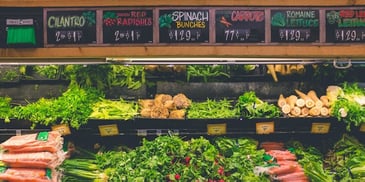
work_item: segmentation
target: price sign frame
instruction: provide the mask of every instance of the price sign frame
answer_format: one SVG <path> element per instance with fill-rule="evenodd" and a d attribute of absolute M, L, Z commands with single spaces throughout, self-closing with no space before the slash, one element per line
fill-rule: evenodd
<path fill-rule="evenodd" d="M 70 128 L 68 124 L 57 124 L 59 125 L 55 125 L 51 126 L 52 131 L 56 131 L 61 132 L 59 133 L 63 136 L 72 134 L 71 133 L 71 132 Z"/>
<path fill-rule="evenodd" d="M 269 8 L 270 12 L 270 30 L 271 34 L 270 43 L 291 44 L 305 43 L 306 44 L 321 43 L 321 24 L 323 23 L 320 14 L 321 9 L 317 8 L 312 8 L 304 7 L 302 8 Z M 318 27 L 309 27 L 312 25 L 317 24 L 311 19 L 307 17 L 312 15 L 308 13 L 301 16 L 300 13 L 296 13 L 292 14 L 287 11 L 298 11 L 296 12 L 305 11 L 314 11 L 315 18 L 312 18 L 318 20 Z M 280 40 L 279 31 L 284 32 L 284 36 L 290 36 L 286 38 L 290 40 Z M 307 23 L 308 27 L 299 26 L 297 27 L 294 25 L 299 24 L 304 24 L 305 21 Z M 276 24 L 280 23 L 280 26 L 273 26 L 273 21 Z M 287 18 L 288 13 L 293 20 Z M 308 31 L 311 34 L 308 38 Z M 305 18 L 299 18 L 303 16 Z M 299 41 L 295 40 L 299 38 Z M 305 40 L 309 38 L 312 39 Z M 296 36 L 299 35 L 299 37 Z"/>
<path fill-rule="evenodd" d="M 119 135 L 119 129 L 117 124 L 110 124 L 106 125 L 99 125 L 98 127 L 100 136 L 115 136 Z M 104 130 L 108 129 L 111 131 L 106 131 Z"/>
<path fill-rule="evenodd" d="M 157 24 L 156 37 L 158 44 L 162 45 L 167 44 L 177 44 L 181 45 L 188 44 L 210 44 L 211 40 L 211 36 L 213 32 L 211 30 L 211 25 L 214 20 L 212 16 L 212 8 L 207 8 L 203 7 L 199 8 L 195 7 L 170 7 L 168 8 L 156 8 L 156 13 L 155 24 Z M 208 22 L 202 21 L 204 22 L 204 28 L 199 29 L 199 28 L 185 28 L 180 29 L 181 31 L 174 26 L 172 26 L 174 18 L 173 16 L 171 19 L 171 23 L 167 15 L 170 14 L 167 12 L 173 12 L 175 11 L 203 11 L 208 13 Z M 185 37 L 189 35 L 192 40 L 191 36 L 195 35 L 195 39 L 199 35 L 203 37 L 203 41 L 179 41 L 175 40 L 171 41 L 168 37 L 170 33 L 174 36 L 179 37 Z M 190 26 L 192 25 L 198 27 L 202 27 L 203 23 L 199 22 L 200 21 L 195 21 L 195 23 L 181 23 L 180 26 Z M 164 19 L 163 21 L 168 22 L 165 24 L 160 20 Z M 192 34 L 191 30 L 196 30 Z M 176 16 L 177 17 L 183 18 L 184 17 Z M 160 35 L 166 35 L 164 37 Z M 202 36 L 201 33 L 204 33 Z M 180 21 L 183 22 L 185 21 Z"/>
<path fill-rule="evenodd" d="M 324 123 L 319 122 L 315 122 L 313 123 L 312 123 L 311 127 L 311 131 L 309 131 L 313 134 L 325 134 L 329 133 L 331 125 L 332 124 L 328 122 Z"/>
<path fill-rule="evenodd" d="M 44 47 L 56 47 L 54 46 L 61 47 L 70 47 L 89 46 L 94 46 L 99 45 L 100 41 L 99 34 L 99 30 L 98 30 L 100 26 L 98 20 L 99 12 L 98 8 L 44 8 L 43 13 L 43 21 L 44 39 L 43 37 L 44 43 Z M 92 42 L 74 43 L 60 43 L 58 44 L 53 42 L 49 42 L 52 40 L 48 40 L 48 37 L 50 32 L 48 26 L 48 15 L 56 12 L 60 13 L 73 12 L 78 12 L 82 11 L 86 11 L 95 12 L 95 25 L 92 26 L 95 27 L 95 31 L 91 32 L 96 34 L 89 34 L 95 36 L 95 40 L 90 41 Z M 81 28 L 77 29 L 75 28 L 74 30 L 70 29 L 60 29 L 60 31 L 71 32 L 72 35 L 79 36 L 80 34 Z M 81 36 L 85 36 L 83 31 Z M 65 14 L 65 16 L 69 16 L 69 14 Z"/>
<path fill-rule="evenodd" d="M 275 132 L 275 123 L 274 121 L 271 121 L 267 122 L 257 122 L 256 125 L 256 134 L 270 134 Z"/>
<path fill-rule="evenodd" d="M 225 135 L 227 132 L 227 124 L 225 123 L 221 123 L 217 124 L 207 124 L 207 134 L 210 135 Z"/>
<path fill-rule="evenodd" d="M 143 44 L 150 45 L 154 44 L 155 40 L 155 28 L 156 30 L 155 23 L 155 8 L 149 7 L 143 8 L 139 8 L 135 7 L 137 8 L 103 8 L 101 11 L 101 16 L 102 22 L 100 23 L 101 29 L 101 33 L 98 35 L 101 35 L 101 44 L 106 45 L 119 45 L 121 46 L 126 45 L 130 45 Z M 128 18 L 126 12 L 131 11 L 130 16 L 144 16 L 140 14 L 136 15 L 132 15 L 133 10 L 134 11 L 149 11 L 146 15 L 146 16 L 151 15 L 152 24 L 149 26 L 141 26 L 141 28 L 134 28 L 135 33 L 142 33 L 141 37 L 142 36 L 147 33 L 149 34 L 148 37 L 150 36 L 151 38 L 152 39 L 145 42 L 126 42 L 120 41 L 110 42 L 110 40 L 106 40 L 106 31 L 107 27 L 105 27 L 104 22 L 104 18 L 106 18 L 105 16 L 113 17 L 115 21 L 109 21 L 112 23 L 117 24 L 119 21 L 120 25 L 123 21 L 131 21 L 128 23 L 133 24 L 133 21 Z M 110 28 L 116 31 L 119 30 L 120 37 L 122 33 L 123 33 L 127 30 L 129 30 L 129 28 L 124 27 L 121 25 L 122 26 L 116 26 L 121 28 Z M 145 21 L 141 23 L 150 23 L 145 19 L 148 17 L 133 17 L 142 21 Z M 124 18 L 114 17 L 119 15 L 119 13 L 122 15 L 127 16 L 123 19 Z M 110 13 L 106 15 L 105 12 Z M 152 29 L 150 30 L 146 30 L 150 28 Z M 109 28 L 108 33 L 110 30 Z M 137 24 L 137 22 L 134 23 Z"/>
<path fill-rule="evenodd" d="M 356 19 L 364 19 L 365 7 L 338 7 L 336 8 L 325 8 L 324 13 L 325 25 L 324 23 L 325 31 L 325 43 L 328 44 L 354 44 L 352 43 L 358 44 L 365 43 L 365 27 L 358 27 L 354 26 L 356 23 Z M 342 37 L 343 40 L 336 40 L 338 35 L 340 39 Z M 353 17 L 358 15 L 356 14 L 361 14 L 360 17 Z M 362 11 L 362 13 L 356 13 L 356 11 Z M 349 18 L 349 21 L 346 21 L 345 18 Z M 345 25 L 351 25 L 349 27 Z M 338 24 L 343 23 L 340 25 Z"/>
<path fill-rule="evenodd" d="M 212 32 L 215 41 L 213 42 L 216 44 L 261 44 L 265 43 L 266 39 L 266 13 L 265 8 L 236 7 L 227 7 L 225 8 L 218 8 L 214 9 L 214 19 L 211 21 L 214 22 L 214 32 Z M 227 37 L 233 39 L 232 41 L 220 40 L 219 36 L 223 35 Z M 241 36 L 248 33 L 250 33 L 245 38 Z M 236 41 L 233 36 L 238 36 Z M 251 36 L 253 31 L 255 36 Z M 259 19 L 263 18 L 262 23 Z M 230 12 L 230 16 L 226 14 Z M 247 40 L 242 40 L 242 38 L 245 39 Z M 234 20 L 233 22 L 232 17 Z"/>

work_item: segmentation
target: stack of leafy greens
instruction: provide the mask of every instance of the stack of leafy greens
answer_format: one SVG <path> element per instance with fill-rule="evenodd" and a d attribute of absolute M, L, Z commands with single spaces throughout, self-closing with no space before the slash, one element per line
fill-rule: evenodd
<path fill-rule="evenodd" d="M 269 178 L 265 176 L 255 176 L 253 168 L 264 163 L 263 158 L 264 151 L 256 149 L 258 142 L 251 139 L 241 138 L 237 139 L 219 138 L 213 142 L 201 137 L 188 140 L 183 140 L 177 136 L 171 135 L 169 136 L 160 136 L 150 141 L 144 139 L 142 145 L 132 150 L 126 151 L 113 151 L 99 152 L 96 156 L 96 163 L 99 169 L 95 174 L 100 174 L 100 171 L 107 176 L 108 181 L 119 181 L 117 182 L 130 181 L 140 182 L 147 181 L 215 181 L 219 182 L 230 181 L 269 181 Z M 95 175 L 88 175 L 91 177 L 95 179 Z"/>
<path fill-rule="evenodd" d="M 251 91 L 247 92 L 246 92 L 238 98 L 236 105 L 237 110 L 239 115 L 245 118 L 270 118 L 279 117 L 281 112 L 280 113 L 280 109 L 277 106 L 273 104 L 269 104 L 268 102 L 263 101 L 256 96 L 255 92 Z"/>
<path fill-rule="evenodd" d="M 236 118 L 236 112 L 233 106 L 232 107 L 232 102 L 227 100 L 228 99 L 223 99 L 218 101 L 210 99 L 208 99 L 204 102 L 192 102 L 191 106 L 189 108 L 187 116 L 190 119 L 209 119 L 230 118 Z"/>
<path fill-rule="evenodd" d="M 135 118 L 133 117 L 139 114 L 138 109 L 138 104 L 135 102 L 129 101 L 125 101 L 125 100 L 121 98 L 118 100 L 114 100 L 102 99 L 99 101 L 93 104 L 92 109 L 93 110 L 89 118 L 96 119 L 116 119 L 129 120 Z"/>
<path fill-rule="evenodd" d="M 140 65 L 128 65 L 130 66 L 122 65 L 86 65 L 88 66 L 80 65 L 67 65 L 64 70 L 62 74 L 67 80 L 70 80 L 70 85 L 79 85 L 82 87 L 95 87 L 100 90 L 106 89 L 112 86 L 125 86 L 129 89 L 137 89 L 141 87 L 145 82 L 145 74 L 144 67 Z"/>
<path fill-rule="evenodd" d="M 336 143 L 331 151 L 327 154 L 325 162 L 328 167 L 328 169 L 335 172 L 335 179 L 339 179 L 341 181 L 365 181 L 365 146 L 361 143 L 355 138 L 345 133 L 342 138 Z"/>
<path fill-rule="evenodd" d="M 331 104 L 331 115 L 335 117 L 340 121 L 346 122 L 347 126 L 347 130 L 351 130 L 351 125 L 358 126 L 365 122 L 365 89 L 359 87 L 357 83 L 349 84 L 345 82 L 342 86 L 342 88 L 336 86 L 337 91 L 327 89 L 327 95 L 331 96 L 332 103 Z"/>
<path fill-rule="evenodd" d="M 11 103 L 12 99 L 9 97 L 0 97 L 0 118 L 5 120 L 3 121 L 6 122 L 10 122 L 10 119 L 12 116 L 13 115 Z"/>
<path fill-rule="evenodd" d="M 324 169 L 323 157 L 322 153 L 315 148 L 311 146 L 309 147 L 304 147 L 300 142 L 296 141 L 292 141 L 288 143 L 288 147 L 291 152 L 295 154 L 299 163 L 302 167 L 303 168 L 305 173 L 311 180 L 311 181 L 326 182 L 333 182 L 334 179 L 332 173 L 331 175 L 329 170 Z"/>
<path fill-rule="evenodd" d="M 203 78 L 203 81 L 207 83 L 208 79 L 212 79 L 223 76 L 229 78 L 230 76 L 228 73 L 227 75 L 224 65 L 188 65 L 187 68 L 187 81 L 190 81 L 191 78 Z"/>
<path fill-rule="evenodd" d="M 51 79 L 56 79 L 58 76 L 60 72 L 60 66 L 58 65 L 38 65 L 33 67 L 33 70 L 41 76 Z"/>
<path fill-rule="evenodd" d="M 104 96 L 101 92 L 94 88 L 81 88 L 76 86 L 72 86 L 59 97 L 49 99 L 41 98 L 37 101 L 23 106 L 14 107 L 14 114 L 15 118 L 20 119 L 28 120 L 32 122 L 32 128 L 34 128 L 38 125 L 42 125 L 47 126 L 62 123 L 69 124 L 70 127 L 78 129 L 82 125 L 86 124 L 89 117 L 92 111 L 92 105 Z"/>

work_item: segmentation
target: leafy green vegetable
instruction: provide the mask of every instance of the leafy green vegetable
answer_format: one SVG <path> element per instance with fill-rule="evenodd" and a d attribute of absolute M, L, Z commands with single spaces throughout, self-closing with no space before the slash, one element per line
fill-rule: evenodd
<path fill-rule="evenodd" d="M 289 148 L 290 146 L 289 150 L 295 154 L 298 159 L 299 164 L 303 167 L 305 174 L 309 177 L 311 181 L 329 182 L 333 182 L 334 178 L 333 175 L 331 175 L 329 171 L 324 169 L 323 158 L 323 157 L 322 153 L 315 148 L 313 147 L 309 147 L 305 148 L 302 144 L 297 141 L 293 141 L 288 144 Z"/>
<path fill-rule="evenodd" d="M 108 76 L 112 86 L 127 86 L 128 89 L 137 89 L 141 87 L 146 82 L 145 77 L 145 75 L 144 66 L 140 65 L 131 65 L 127 66 L 123 65 L 111 65 L 111 71 L 110 71 Z"/>
<path fill-rule="evenodd" d="M 134 102 L 130 101 L 126 101 L 121 98 L 120 99 L 115 101 L 111 100 L 103 99 L 93 104 L 93 108 L 92 106 L 93 111 L 89 117 L 89 118 L 100 119 L 118 119 L 129 120 L 134 118 L 134 116 L 138 115 L 138 106 L 139 105 Z"/>
<path fill-rule="evenodd" d="M 60 66 L 56 65 L 42 65 L 44 66 L 39 65 L 38 66 L 34 66 L 33 68 L 35 72 L 42 76 L 50 79 L 54 79 L 57 78 L 58 75 L 60 71 Z"/>
<path fill-rule="evenodd" d="M 236 104 L 237 111 L 239 115 L 245 118 L 270 118 L 279 117 L 280 115 L 280 110 L 276 105 L 265 102 L 260 99 L 256 96 L 255 92 L 251 91 L 247 92 L 246 91 L 243 95 L 239 96 L 238 100 Z"/>
<path fill-rule="evenodd" d="M 4 119 L 4 122 L 10 122 L 10 117 L 14 116 L 13 115 L 13 112 L 11 104 L 12 99 L 9 97 L 0 97 L 0 118 Z"/>
<path fill-rule="evenodd" d="M 335 179 L 341 179 L 341 181 L 361 181 L 365 176 L 365 170 L 363 167 L 365 164 L 365 146 L 361 143 L 355 138 L 345 133 L 342 138 L 333 146 L 333 149 L 328 152 L 326 156 L 325 163 L 328 169 L 335 172 Z"/>
<path fill-rule="evenodd" d="M 344 83 L 342 88 L 342 92 L 338 95 L 334 103 L 332 103 L 331 108 L 331 115 L 337 118 L 339 121 L 343 121 L 346 125 L 346 128 L 349 132 L 351 129 L 351 125 L 358 126 L 365 122 L 365 107 L 362 105 L 365 105 L 365 89 L 361 88 L 355 83 L 352 84 Z"/>
<path fill-rule="evenodd" d="M 60 123 L 64 123 L 68 124 L 72 127 L 78 129 L 82 125 L 87 123 L 88 118 L 92 111 L 92 104 L 96 102 L 101 98 L 103 98 L 103 94 L 99 91 L 94 88 L 83 89 L 76 86 L 71 87 L 65 92 L 60 97 L 51 99 L 41 98 L 37 102 L 30 103 L 24 106 L 18 106 L 14 108 L 16 114 L 14 114 L 16 118 L 28 120 L 32 122 L 32 128 L 39 124 L 47 126 Z"/>
<path fill-rule="evenodd" d="M 210 79 L 215 78 L 221 76 L 229 78 L 230 76 L 230 75 L 226 73 L 224 65 L 188 65 L 187 68 L 187 81 L 191 81 L 189 80 L 194 77 L 203 78 L 203 81 L 206 82 Z"/>
<path fill-rule="evenodd" d="M 64 70 L 61 74 L 68 80 L 70 80 L 70 85 L 73 86 L 77 85 L 81 87 L 81 88 L 85 88 L 94 87 L 100 90 L 102 90 L 106 88 L 109 88 L 111 84 L 109 79 L 108 78 L 109 71 L 111 71 L 111 69 L 109 65 L 66 65 Z"/>
<path fill-rule="evenodd" d="M 189 108 L 187 116 L 189 118 L 200 119 L 227 118 L 235 118 L 236 116 L 236 112 L 233 107 L 231 101 L 226 100 L 228 99 L 223 99 L 218 101 L 209 99 L 206 100 L 208 101 L 202 102 L 192 102 L 191 106 Z"/>

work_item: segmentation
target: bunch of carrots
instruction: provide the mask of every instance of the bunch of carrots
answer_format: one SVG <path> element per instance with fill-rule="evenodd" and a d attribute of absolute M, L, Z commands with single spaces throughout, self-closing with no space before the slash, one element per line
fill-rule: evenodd
<path fill-rule="evenodd" d="M 316 92 L 313 90 L 311 90 L 306 94 L 296 89 L 295 88 L 295 93 L 298 95 L 291 95 L 285 98 L 283 94 L 280 94 L 279 98 L 277 103 L 283 113 L 291 117 L 295 117 L 320 116 L 325 117 L 329 116 L 330 111 L 329 110 L 329 101 L 327 96 L 325 95 L 320 96 L 322 97 L 318 97 Z"/>

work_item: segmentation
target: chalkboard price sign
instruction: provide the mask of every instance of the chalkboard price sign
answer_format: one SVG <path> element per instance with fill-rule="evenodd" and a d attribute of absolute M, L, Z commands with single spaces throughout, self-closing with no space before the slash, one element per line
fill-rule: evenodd
<path fill-rule="evenodd" d="M 365 42 L 365 9 L 342 9 L 340 10 L 326 10 L 326 42 L 333 43 L 360 43 Z"/>
<path fill-rule="evenodd" d="M 234 43 L 255 42 L 265 42 L 265 14 L 264 10 L 246 10 L 217 10 L 216 13 L 216 42 L 221 43 Z"/>
<path fill-rule="evenodd" d="M 290 43 L 311 42 L 319 42 L 319 10 L 314 10 L 308 9 L 310 10 L 271 10 L 271 42 L 286 42 Z"/>
<path fill-rule="evenodd" d="M 68 11 L 62 10 L 63 11 L 57 10 L 48 10 L 46 13 L 47 20 L 46 24 L 47 28 L 47 44 L 92 44 L 96 43 L 96 10 L 72 10 Z"/>
<path fill-rule="evenodd" d="M 190 43 L 197 42 L 204 43 L 209 42 L 209 10 L 159 10 L 159 43 Z"/>
<path fill-rule="evenodd" d="M 103 42 L 106 43 L 121 43 L 119 44 L 126 43 L 153 43 L 153 15 L 152 10 L 114 10 L 110 11 L 103 11 Z"/>

